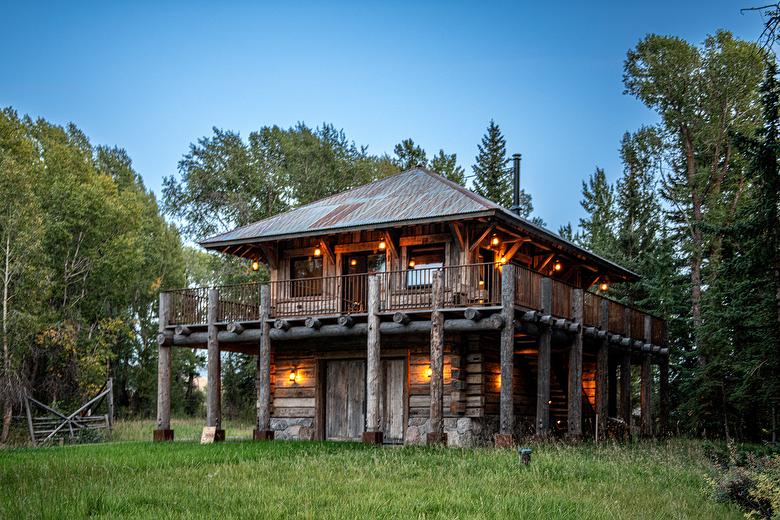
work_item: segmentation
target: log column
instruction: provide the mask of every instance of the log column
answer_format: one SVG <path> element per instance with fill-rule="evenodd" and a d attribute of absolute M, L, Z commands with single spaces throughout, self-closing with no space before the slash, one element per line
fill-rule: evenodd
<path fill-rule="evenodd" d="M 621 352 L 620 371 L 620 411 L 622 420 L 625 422 L 626 429 L 624 433 L 625 439 L 629 441 L 631 434 L 631 422 L 632 414 L 631 391 L 631 351 L 629 347 Z M 624 327 L 627 337 L 631 337 L 631 330 L 630 309 L 625 308 L 624 317 Z"/>
<path fill-rule="evenodd" d="M 512 265 L 503 265 L 502 270 L 502 290 L 501 294 L 502 308 L 501 313 L 504 323 L 500 338 L 500 360 L 501 364 L 500 383 L 500 423 L 499 432 L 494 438 L 496 447 L 507 447 L 513 445 L 514 415 L 513 389 L 514 369 L 514 306 L 515 286 L 514 269 Z"/>
<path fill-rule="evenodd" d="M 609 304 L 607 300 L 601 300 L 599 327 L 603 338 L 599 335 L 597 355 L 596 380 L 596 440 L 606 439 L 609 413 L 609 396 L 610 386 L 609 369 L 610 371 L 608 338 L 606 333 L 609 327 Z"/>
<path fill-rule="evenodd" d="M 582 324 L 584 316 L 584 295 L 582 289 L 577 288 L 572 291 L 572 315 L 574 320 L 579 326 L 577 331 L 572 336 L 569 353 L 568 376 L 568 415 L 567 419 L 568 431 L 568 437 L 573 440 L 579 440 L 582 435 L 582 370 L 583 336 Z"/>
<path fill-rule="evenodd" d="M 443 274 L 441 270 L 436 270 L 433 275 L 433 280 L 431 328 L 430 363 L 431 368 L 430 389 L 430 431 L 427 435 L 427 444 L 446 443 L 446 437 L 443 431 L 443 358 L 444 336 L 444 318 L 441 310 L 443 306 L 444 294 Z"/>
<path fill-rule="evenodd" d="M 543 316 L 538 342 L 537 402 L 536 409 L 536 436 L 545 437 L 549 435 L 550 427 L 549 420 L 550 398 L 551 342 L 552 330 L 551 326 L 552 296 L 552 280 L 548 278 L 542 278 L 541 285 L 540 306 Z"/>
<path fill-rule="evenodd" d="M 652 402 L 652 386 L 651 353 L 642 351 L 641 355 L 642 357 L 641 365 L 640 408 L 641 412 L 640 433 L 642 437 L 653 437 Z M 643 336 L 646 343 L 650 343 L 651 339 L 651 317 L 647 314 L 644 318 L 644 327 Z"/>
<path fill-rule="evenodd" d="M 381 429 L 381 416 L 380 411 L 381 393 L 381 350 L 379 308 L 379 301 L 380 289 L 378 276 L 373 275 L 368 278 L 367 354 L 366 391 L 367 400 L 366 409 L 366 429 L 363 435 L 363 442 L 371 444 L 381 444 L 383 440 L 383 433 Z"/>
<path fill-rule="evenodd" d="M 260 321 L 261 335 L 259 343 L 259 351 L 257 363 L 256 389 L 257 393 L 257 421 L 253 436 L 254 440 L 270 440 L 274 439 L 274 433 L 270 426 L 271 386 L 271 376 L 270 371 L 271 359 L 270 324 L 269 320 L 271 302 L 269 285 L 261 285 L 260 290 Z"/>
<path fill-rule="evenodd" d="M 224 441 L 225 435 L 221 421 L 221 363 L 218 339 L 217 319 L 219 299 L 218 289 L 209 289 L 208 296 L 207 322 L 208 326 L 207 351 L 207 427 L 216 427 L 214 441 Z"/>
<path fill-rule="evenodd" d="M 174 433 L 170 426 L 170 416 L 171 398 L 170 393 L 171 383 L 172 345 L 159 344 L 158 353 L 158 391 L 156 428 L 153 435 L 154 441 L 173 441 Z M 161 292 L 159 299 L 159 332 L 163 333 L 170 320 L 171 312 L 171 297 L 170 293 Z"/>
<path fill-rule="evenodd" d="M 669 432 L 669 393 L 668 389 L 669 369 L 669 360 L 668 356 L 662 356 L 659 362 L 659 434 L 663 436 L 667 435 Z"/>

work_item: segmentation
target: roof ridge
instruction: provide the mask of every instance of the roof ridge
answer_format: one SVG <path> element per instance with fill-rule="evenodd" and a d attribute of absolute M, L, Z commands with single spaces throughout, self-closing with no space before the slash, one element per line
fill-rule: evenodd
<path fill-rule="evenodd" d="M 450 187 L 456 190 L 482 205 L 487 209 L 496 209 L 501 207 L 497 203 L 486 198 L 453 181 L 434 171 L 424 167 L 416 167 L 421 171 Z"/>

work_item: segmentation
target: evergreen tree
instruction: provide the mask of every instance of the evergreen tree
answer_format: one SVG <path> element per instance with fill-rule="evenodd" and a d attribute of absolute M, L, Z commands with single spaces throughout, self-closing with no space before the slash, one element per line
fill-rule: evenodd
<path fill-rule="evenodd" d="M 478 147 L 479 152 L 476 158 L 476 163 L 472 168 L 475 176 L 473 191 L 478 194 L 504 207 L 509 207 L 512 203 L 512 177 L 511 170 L 508 166 L 509 160 L 506 155 L 506 142 L 498 125 L 492 119 Z"/>
<path fill-rule="evenodd" d="M 607 182 L 604 170 L 597 167 L 587 182 L 583 181 L 582 186 L 582 198 L 580 202 L 588 217 L 580 219 L 579 226 L 582 231 L 579 237 L 580 244 L 592 251 L 610 259 L 616 252 L 614 228 L 615 224 L 614 190 L 611 185 Z"/>
<path fill-rule="evenodd" d="M 457 158 L 456 154 L 447 154 L 442 150 L 440 149 L 437 155 L 434 156 L 430 163 L 430 167 L 433 171 L 462 186 L 465 186 L 465 172 L 463 168 L 457 164 Z"/>
<path fill-rule="evenodd" d="M 428 167 L 427 155 L 424 149 L 416 145 L 412 139 L 405 139 L 394 147 L 395 158 L 392 162 L 402 171 L 417 167 Z"/>

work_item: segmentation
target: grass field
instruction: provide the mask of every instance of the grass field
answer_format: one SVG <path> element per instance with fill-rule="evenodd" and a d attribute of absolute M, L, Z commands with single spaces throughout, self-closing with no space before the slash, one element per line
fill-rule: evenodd
<path fill-rule="evenodd" d="M 706 482 L 706 461 L 698 443 L 687 441 L 627 446 L 569 446 L 552 444 L 534 445 L 533 464 L 522 467 L 514 451 L 489 449 L 462 450 L 441 448 L 377 448 L 354 444 L 276 441 L 269 443 L 234 442 L 205 446 L 192 442 L 157 444 L 139 441 L 32 449 L 27 448 L 0 450 L 0 518 L 74 518 L 89 517 L 158 518 L 461 518 L 599 518 L 741 518 L 737 509 L 711 500 Z M 130 439 L 140 428 L 125 428 L 124 437 Z M 148 424 L 142 437 L 148 440 Z"/>

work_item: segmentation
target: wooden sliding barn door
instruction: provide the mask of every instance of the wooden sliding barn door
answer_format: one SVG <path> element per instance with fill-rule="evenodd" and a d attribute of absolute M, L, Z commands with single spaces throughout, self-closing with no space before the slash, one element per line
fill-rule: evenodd
<path fill-rule="evenodd" d="M 381 428 L 384 434 L 384 441 L 388 443 L 403 443 L 405 427 L 404 411 L 406 380 L 406 359 L 390 359 L 382 361 L 382 370 L 384 395 L 380 405 L 381 409 L 382 424 Z"/>
<path fill-rule="evenodd" d="M 365 425 L 365 397 L 366 385 L 365 374 L 366 368 L 364 360 L 341 360 L 327 362 L 326 375 L 325 408 L 325 437 L 329 440 L 361 440 Z"/>

